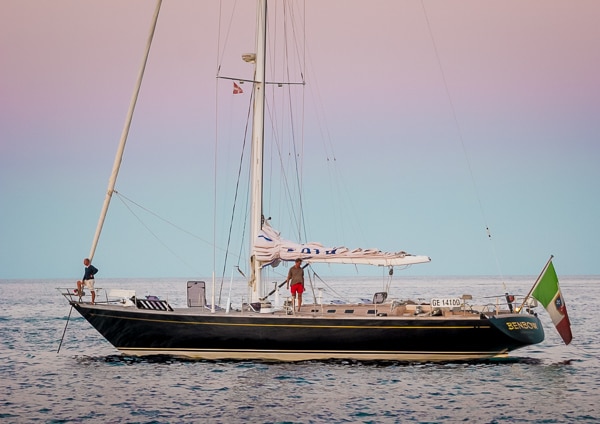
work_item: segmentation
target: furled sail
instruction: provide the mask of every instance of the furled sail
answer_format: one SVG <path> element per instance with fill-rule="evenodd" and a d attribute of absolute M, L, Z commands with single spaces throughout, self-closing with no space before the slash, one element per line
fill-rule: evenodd
<path fill-rule="evenodd" d="M 397 252 L 384 252 L 377 249 L 349 249 L 345 247 L 324 247 L 321 243 L 313 242 L 300 244 L 280 238 L 280 233 L 276 231 L 265 221 L 254 244 L 254 257 L 264 266 L 271 265 L 275 266 L 281 261 L 292 261 L 299 258 L 308 263 L 323 263 L 358 264 L 384 266 L 399 266 L 430 262 L 429 256 L 414 256 L 403 251 Z"/>

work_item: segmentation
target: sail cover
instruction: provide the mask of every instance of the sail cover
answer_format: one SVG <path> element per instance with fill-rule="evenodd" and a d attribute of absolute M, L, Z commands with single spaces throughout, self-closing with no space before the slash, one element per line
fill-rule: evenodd
<path fill-rule="evenodd" d="M 397 252 L 384 252 L 377 249 L 349 249 L 345 247 L 325 247 L 321 244 L 316 242 L 305 243 L 301 244 L 286 240 L 266 222 L 265 222 L 254 244 L 254 251 L 255 257 L 263 266 L 272 265 L 276 266 L 281 261 L 292 261 L 299 258 L 308 263 L 323 263 L 358 264 L 384 266 L 399 266 L 430 262 L 429 256 L 414 256 L 403 251 Z"/>

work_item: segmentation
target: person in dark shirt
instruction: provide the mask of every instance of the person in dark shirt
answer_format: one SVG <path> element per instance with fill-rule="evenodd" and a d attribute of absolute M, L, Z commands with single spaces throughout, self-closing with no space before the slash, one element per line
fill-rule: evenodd
<path fill-rule="evenodd" d="M 87 287 L 91 292 L 92 304 L 96 303 L 95 302 L 95 294 L 94 285 L 95 281 L 94 276 L 99 270 L 93 266 L 89 258 L 85 258 L 83 262 L 85 266 L 84 276 L 81 281 L 77 281 L 77 294 L 80 298 L 83 294 L 83 287 Z"/>

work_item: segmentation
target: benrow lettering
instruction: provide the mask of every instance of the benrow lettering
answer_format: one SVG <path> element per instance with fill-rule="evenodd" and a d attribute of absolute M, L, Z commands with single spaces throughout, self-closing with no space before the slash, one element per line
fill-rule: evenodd
<path fill-rule="evenodd" d="M 533 322 L 521 321 L 517 322 L 507 322 L 506 324 L 508 329 L 512 331 L 513 330 L 537 330 L 538 328 L 537 323 Z"/>

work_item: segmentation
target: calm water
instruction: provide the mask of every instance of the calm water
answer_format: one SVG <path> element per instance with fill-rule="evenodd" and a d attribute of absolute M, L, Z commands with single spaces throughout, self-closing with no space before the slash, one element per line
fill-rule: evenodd
<path fill-rule="evenodd" d="M 175 423 L 183 422 L 248 423 L 394 423 L 417 422 L 422 423 L 467 421 L 479 423 L 563 423 L 600 421 L 600 338 L 597 319 L 589 313 L 597 311 L 600 294 L 600 277 L 578 278 L 561 277 L 561 285 L 573 327 L 574 341 L 569 347 L 563 345 L 545 311 L 540 310 L 547 337 L 542 344 L 514 352 L 510 360 L 447 364 L 361 363 L 343 361 L 284 364 L 245 362 L 218 362 L 166 360 L 143 360 L 122 356 L 73 311 L 61 349 L 57 352 L 70 308 L 54 288 L 72 286 L 72 281 L 46 281 L 0 280 L 0 423 L 42 422 Z M 414 279 L 396 283 L 391 295 L 406 298 L 422 293 L 424 297 L 469 294 L 478 295 L 503 293 L 502 284 L 484 279 L 439 278 L 435 281 Z M 97 286 L 138 289 L 138 294 L 152 293 L 167 296 L 176 307 L 185 304 L 185 281 L 156 280 L 147 285 L 137 281 L 98 280 Z M 360 296 L 369 297 L 382 287 L 353 279 L 340 284 L 346 290 L 357 288 Z M 507 286 L 515 293 L 524 295 L 532 282 L 530 278 L 507 280 Z M 233 304 L 241 295 L 234 290 Z"/>

